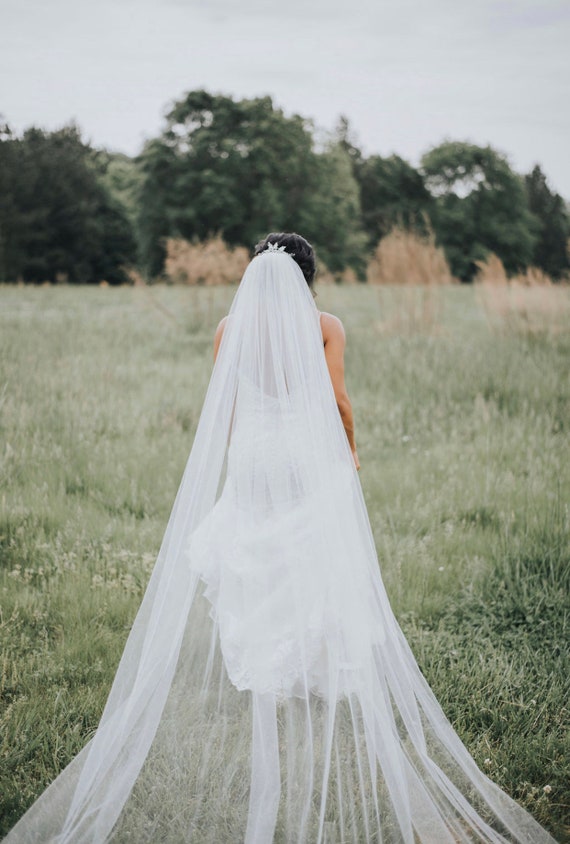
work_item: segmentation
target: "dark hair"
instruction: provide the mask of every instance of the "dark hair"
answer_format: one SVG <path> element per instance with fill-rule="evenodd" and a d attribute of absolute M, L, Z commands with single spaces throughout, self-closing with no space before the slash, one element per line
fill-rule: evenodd
<path fill-rule="evenodd" d="M 279 246 L 285 246 L 287 252 L 291 255 L 302 271 L 308 285 L 312 289 L 314 279 L 316 271 L 316 261 L 314 249 L 308 241 L 300 235 L 295 233 L 276 233 L 274 232 L 269 234 L 255 246 L 254 253 L 254 257 L 266 249 L 269 244 L 276 244 Z"/>

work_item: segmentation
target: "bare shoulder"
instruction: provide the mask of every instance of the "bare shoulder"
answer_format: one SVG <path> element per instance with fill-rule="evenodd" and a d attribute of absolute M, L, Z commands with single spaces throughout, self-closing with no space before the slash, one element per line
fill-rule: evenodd
<path fill-rule="evenodd" d="M 345 341 L 345 331 L 342 321 L 336 316 L 330 313 L 322 311 L 321 314 L 321 324 L 324 343 L 330 340 Z"/>

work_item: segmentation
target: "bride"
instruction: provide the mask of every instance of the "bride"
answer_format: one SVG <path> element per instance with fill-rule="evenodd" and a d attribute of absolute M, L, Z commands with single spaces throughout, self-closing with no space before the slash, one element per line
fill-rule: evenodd
<path fill-rule="evenodd" d="M 338 318 L 318 312 L 311 292 L 316 263 L 311 245 L 297 234 L 271 234 L 261 242 L 215 335 L 215 362 L 193 445 L 150 581 L 133 625 L 96 734 L 8 834 L 6 842 L 125 842 L 289 844 L 512 842 L 553 842 L 551 835 L 479 770 L 428 688 L 388 603 L 359 480 L 352 413 L 343 378 L 344 331 Z"/>

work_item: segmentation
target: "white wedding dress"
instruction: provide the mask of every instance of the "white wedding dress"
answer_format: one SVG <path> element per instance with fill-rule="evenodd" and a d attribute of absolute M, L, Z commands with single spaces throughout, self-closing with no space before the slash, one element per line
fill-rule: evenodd
<path fill-rule="evenodd" d="M 339 414 L 325 360 L 318 312 L 299 267 L 288 254 L 270 249 L 252 260 L 234 297 L 189 459 L 152 576 L 130 633 L 97 733 L 8 834 L 6 842 L 92 842 L 294 844 L 512 842 L 539 844 L 554 841 L 542 827 L 480 771 L 444 715 L 422 675 L 391 610 L 383 585 L 362 491 Z"/>
<path fill-rule="evenodd" d="M 263 396 L 258 388 L 242 378 L 237 399 L 235 424 L 228 451 L 227 478 L 219 500 L 191 537 L 188 549 L 189 560 L 207 586 L 204 594 L 212 604 L 212 617 L 218 626 L 221 649 L 229 678 L 238 689 L 272 694 L 277 697 L 304 696 L 309 691 L 324 695 L 328 692 L 327 650 L 334 641 L 339 654 L 338 694 L 347 692 L 362 666 L 362 659 L 384 638 L 383 625 L 374 611 L 372 584 L 366 571 L 346 565 L 347 555 L 363 556 L 360 533 L 344 536 L 332 547 L 330 540 L 337 530 L 336 520 L 342 516 L 346 531 L 356 524 L 354 510 L 358 503 L 356 475 L 343 460 L 330 467 L 326 484 L 306 494 L 298 481 L 302 468 L 318 456 L 310 453 L 295 395 L 287 396 L 287 409 L 272 395 Z M 254 502 L 248 493 L 257 485 L 268 493 Z M 327 460 L 324 452 L 318 459 Z"/>

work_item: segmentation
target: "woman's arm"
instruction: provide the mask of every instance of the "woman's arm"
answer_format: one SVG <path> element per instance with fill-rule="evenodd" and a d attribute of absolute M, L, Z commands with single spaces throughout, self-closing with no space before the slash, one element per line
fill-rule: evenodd
<path fill-rule="evenodd" d="M 352 407 L 346 388 L 344 374 L 344 351 L 346 343 L 345 331 L 342 322 L 335 316 L 323 312 L 321 319 L 325 356 L 337 404 L 357 469 L 361 469 L 354 438 L 354 423 Z"/>
<path fill-rule="evenodd" d="M 218 325 L 214 337 L 214 363 L 217 356 L 223 333 L 226 321 L 228 317 L 224 316 Z"/>

